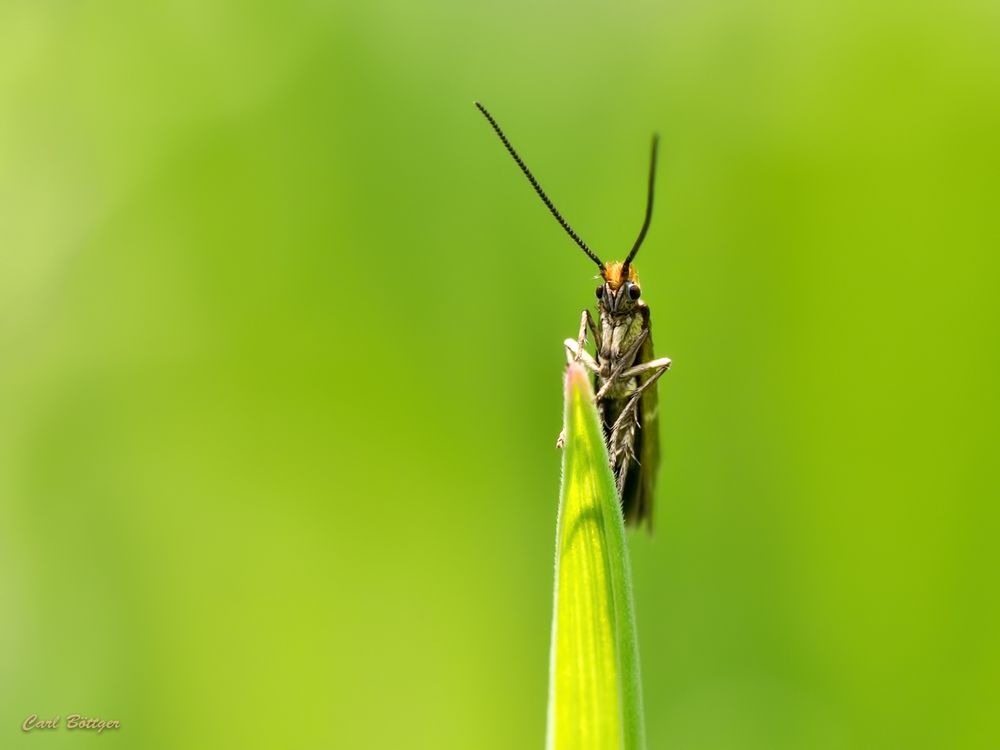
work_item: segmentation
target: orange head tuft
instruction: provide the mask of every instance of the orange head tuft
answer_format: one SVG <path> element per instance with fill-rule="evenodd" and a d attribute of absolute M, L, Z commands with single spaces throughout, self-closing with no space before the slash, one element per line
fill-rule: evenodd
<path fill-rule="evenodd" d="M 603 273 L 605 280 L 613 292 L 617 291 L 622 284 L 626 281 L 630 281 L 634 283 L 638 283 L 638 277 L 636 272 L 634 266 L 629 265 L 627 271 L 627 278 L 623 271 L 624 264 L 621 262 L 614 261 L 608 263 L 604 266 Z"/>

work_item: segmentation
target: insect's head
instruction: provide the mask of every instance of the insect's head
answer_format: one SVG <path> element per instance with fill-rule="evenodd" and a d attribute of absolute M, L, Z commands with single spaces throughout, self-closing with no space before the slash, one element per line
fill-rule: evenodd
<path fill-rule="evenodd" d="M 601 306 L 613 314 L 628 314 L 638 303 L 640 292 L 638 278 L 631 264 L 645 238 L 651 219 L 655 178 L 658 138 L 654 134 L 652 142 L 645 217 L 639 234 L 624 262 L 604 263 L 575 232 L 561 215 L 504 134 L 499 125 L 482 104 L 476 101 L 476 106 L 487 119 L 507 150 L 518 165 L 548 209 L 567 233 L 591 260 L 598 266 L 603 282 L 597 289 L 597 297 Z"/>
<path fill-rule="evenodd" d="M 603 282 L 596 289 L 598 305 L 612 315 L 626 315 L 632 312 L 638 304 L 641 294 L 638 276 L 634 267 L 626 265 L 620 262 L 608 262 L 602 270 Z"/>

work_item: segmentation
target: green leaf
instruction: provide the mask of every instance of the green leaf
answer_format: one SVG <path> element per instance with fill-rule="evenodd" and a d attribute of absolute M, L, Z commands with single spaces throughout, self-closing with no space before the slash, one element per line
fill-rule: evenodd
<path fill-rule="evenodd" d="M 551 645 L 547 745 L 550 750 L 565 750 L 569 748 L 636 750 L 645 747 L 645 739 L 638 652 L 633 609 L 631 576 L 623 521 L 599 418 L 593 403 L 593 393 L 587 373 L 579 364 L 571 364 L 566 374 L 564 423 L 565 437 L 556 547 L 554 614 Z"/>

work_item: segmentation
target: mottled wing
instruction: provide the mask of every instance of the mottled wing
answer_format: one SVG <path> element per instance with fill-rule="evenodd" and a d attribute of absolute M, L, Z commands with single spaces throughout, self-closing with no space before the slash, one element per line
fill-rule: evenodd
<path fill-rule="evenodd" d="M 653 499 L 660 459 L 657 383 L 644 392 L 640 399 L 637 417 L 639 422 L 635 444 L 635 454 L 638 464 L 631 467 L 622 494 L 622 508 L 626 524 L 638 526 L 645 522 L 651 532 L 653 523 Z M 648 334 L 636 359 L 636 365 L 654 360 L 649 308 L 643 305 L 641 309 Z M 639 376 L 640 385 L 654 375 L 655 371 L 651 370 Z"/>

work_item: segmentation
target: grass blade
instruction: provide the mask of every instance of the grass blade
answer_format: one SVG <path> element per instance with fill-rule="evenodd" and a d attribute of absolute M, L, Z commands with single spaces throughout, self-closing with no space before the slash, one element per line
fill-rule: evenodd
<path fill-rule="evenodd" d="M 645 742 L 637 641 L 633 614 L 631 578 L 623 520 L 589 379 L 583 367 L 572 363 L 566 373 L 564 422 L 565 442 L 556 545 L 555 590 L 550 665 L 547 747 L 551 750 L 566 750 L 570 748 L 642 750 Z"/>

